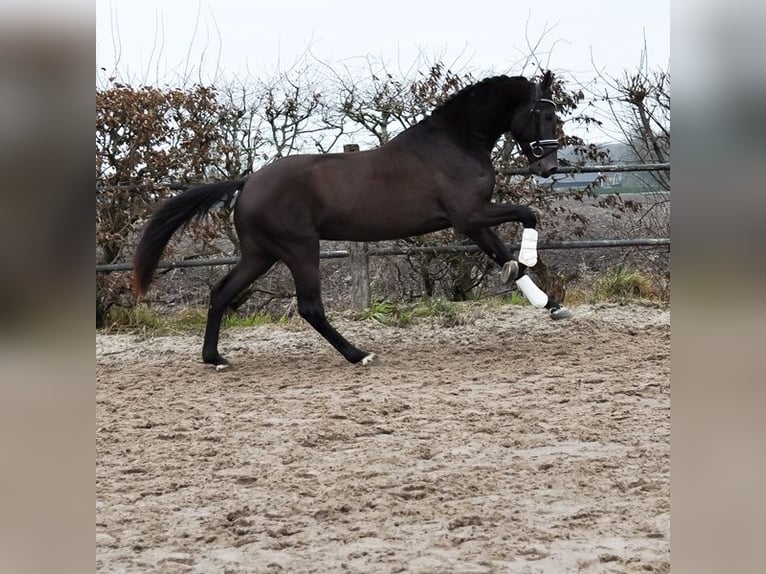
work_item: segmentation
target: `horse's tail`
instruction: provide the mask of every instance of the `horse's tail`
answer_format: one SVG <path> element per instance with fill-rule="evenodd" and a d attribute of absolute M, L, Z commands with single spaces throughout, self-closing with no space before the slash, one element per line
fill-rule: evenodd
<path fill-rule="evenodd" d="M 147 290 L 165 247 L 174 233 L 183 225 L 195 217 L 202 218 L 215 204 L 229 199 L 245 184 L 246 179 L 225 181 L 208 184 L 193 188 L 167 200 L 156 210 L 150 219 L 139 241 L 134 257 L 133 289 L 137 297 L 143 295 Z"/>

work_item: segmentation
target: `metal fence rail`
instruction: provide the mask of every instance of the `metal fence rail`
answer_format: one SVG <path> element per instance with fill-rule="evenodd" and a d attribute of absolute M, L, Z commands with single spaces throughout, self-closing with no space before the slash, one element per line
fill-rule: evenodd
<path fill-rule="evenodd" d="M 554 250 L 631 247 L 646 246 L 653 247 L 670 245 L 670 238 L 643 238 L 639 239 L 609 239 L 553 242 L 541 243 L 537 246 L 538 250 Z M 470 253 L 481 252 L 477 245 L 439 245 L 437 246 L 420 246 L 408 248 L 392 247 L 371 248 L 367 251 L 369 256 L 403 256 L 421 254 Z M 157 268 L 181 268 L 202 267 L 237 264 L 239 257 L 221 257 L 219 258 L 191 259 L 176 261 L 164 261 L 159 263 Z M 129 271 L 134 267 L 131 263 L 97 264 L 96 273 Z M 347 258 L 351 253 L 347 250 L 332 250 L 320 252 L 320 259 L 328 259 Z M 510 250 L 518 250 L 520 245 L 512 245 Z"/>
<path fill-rule="evenodd" d="M 320 259 L 350 258 L 349 265 L 352 277 L 352 300 L 355 308 L 362 309 L 370 306 L 369 256 L 405 256 L 418 254 L 473 253 L 481 251 L 473 244 L 403 247 L 398 246 L 386 247 L 373 247 L 366 244 L 352 244 L 347 249 L 320 252 Z M 642 238 L 640 239 L 609 239 L 551 242 L 538 244 L 538 250 L 640 247 L 657 247 L 670 245 L 670 238 Z M 630 164 L 559 167 L 556 174 L 670 171 L 670 163 L 654 163 L 650 164 Z M 163 261 L 158 264 L 158 268 L 166 269 L 215 266 L 220 265 L 234 265 L 239 261 L 239 257 L 222 257 L 210 259 L 190 259 L 179 261 Z M 141 184 L 106 186 L 97 186 L 95 191 L 116 190 L 140 190 L 164 188 L 181 191 L 207 182 L 192 183 L 168 182 L 155 184 Z M 120 272 L 132 270 L 132 263 L 96 264 L 96 273 Z M 526 176 L 531 174 L 528 168 L 498 169 L 497 174 Z M 359 147 L 345 146 L 344 151 L 357 151 Z M 512 245 L 511 250 L 518 250 L 520 245 Z"/>
<path fill-rule="evenodd" d="M 623 164 L 588 166 L 562 166 L 557 169 L 557 174 L 581 173 L 603 173 L 628 172 L 670 171 L 670 163 L 652 163 L 650 164 Z M 159 188 L 165 188 L 176 191 L 182 191 L 189 188 L 210 183 L 205 181 L 188 183 L 177 182 L 132 184 L 102 185 L 96 185 L 96 192 L 111 190 L 130 191 L 149 190 Z M 531 175 L 527 167 L 521 168 L 503 169 L 495 170 L 502 175 Z"/>
<path fill-rule="evenodd" d="M 559 166 L 555 174 L 584 173 L 602 173 L 625 172 L 670 171 L 670 162 L 666 163 L 634 164 L 599 165 L 595 166 Z M 529 175 L 529 168 L 497 169 L 498 174 L 507 175 Z"/>

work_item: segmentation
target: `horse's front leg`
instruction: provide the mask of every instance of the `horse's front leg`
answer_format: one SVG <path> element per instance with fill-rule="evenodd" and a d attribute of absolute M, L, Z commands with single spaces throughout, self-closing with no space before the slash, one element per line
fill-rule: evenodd
<path fill-rule="evenodd" d="M 541 290 L 526 273 L 527 267 L 524 263 L 514 261 L 509 251 L 493 230 L 486 228 L 482 228 L 465 232 L 482 250 L 486 254 L 502 268 L 502 280 L 506 283 L 515 279 L 518 287 L 534 307 L 549 309 L 551 318 L 556 320 L 570 318 L 572 313 L 560 303 Z"/>
<path fill-rule="evenodd" d="M 536 228 L 537 218 L 532 209 L 527 206 L 515 204 L 490 204 L 483 205 L 468 217 L 465 225 L 468 230 L 480 228 L 492 227 L 510 221 L 520 222 L 523 226 L 520 250 L 518 258 L 519 264 L 529 267 L 534 267 L 537 262 L 537 246 L 538 234 Z M 524 269 L 517 268 L 514 263 L 504 267 L 504 273 L 503 278 L 506 282 L 522 275 Z"/>
<path fill-rule="evenodd" d="M 484 203 L 477 209 L 472 212 L 466 219 L 466 226 L 475 228 L 492 227 L 507 222 L 513 221 L 521 223 L 526 228 L 534 229 L 537 224 L 537 217 L 533 210 L 528 206 L 517 204 L 491 203 Z"/>

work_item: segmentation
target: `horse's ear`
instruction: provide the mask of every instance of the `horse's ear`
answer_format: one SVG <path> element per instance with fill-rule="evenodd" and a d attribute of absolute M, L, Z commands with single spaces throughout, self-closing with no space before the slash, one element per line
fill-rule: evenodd
<path fill-rule="evenodd" d="M 544 74 L 542 81 L 542 85 L 541 86 L 544 91 L 550 89 L 552 85 L 553 81 L 553 75 L 551 71 L 547 70 Z"/>

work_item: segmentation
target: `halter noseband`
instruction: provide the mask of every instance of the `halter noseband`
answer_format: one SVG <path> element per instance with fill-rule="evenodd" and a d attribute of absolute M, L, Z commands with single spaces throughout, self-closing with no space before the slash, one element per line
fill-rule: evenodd
<path fill-rule="evenodd" d="M 541 97 L 541 88 L 539 83 L 535 83 L 535 100 L 532 108 L 529 112 L 527 120 L 527 126 L 534 117 L 535 123 L 535 140 L 522 144 L 522 149 L 526 145 L 535 159 L 539 160 L 548 155 L 555 152 L 558 148 L 559 144 L 557 139 L 541 139 L 541 131 L 542 127 L 541 112 L 538 105 L 543 102 L 549 103 L 555 107 L 555 103 L 550 99 Z"/>

